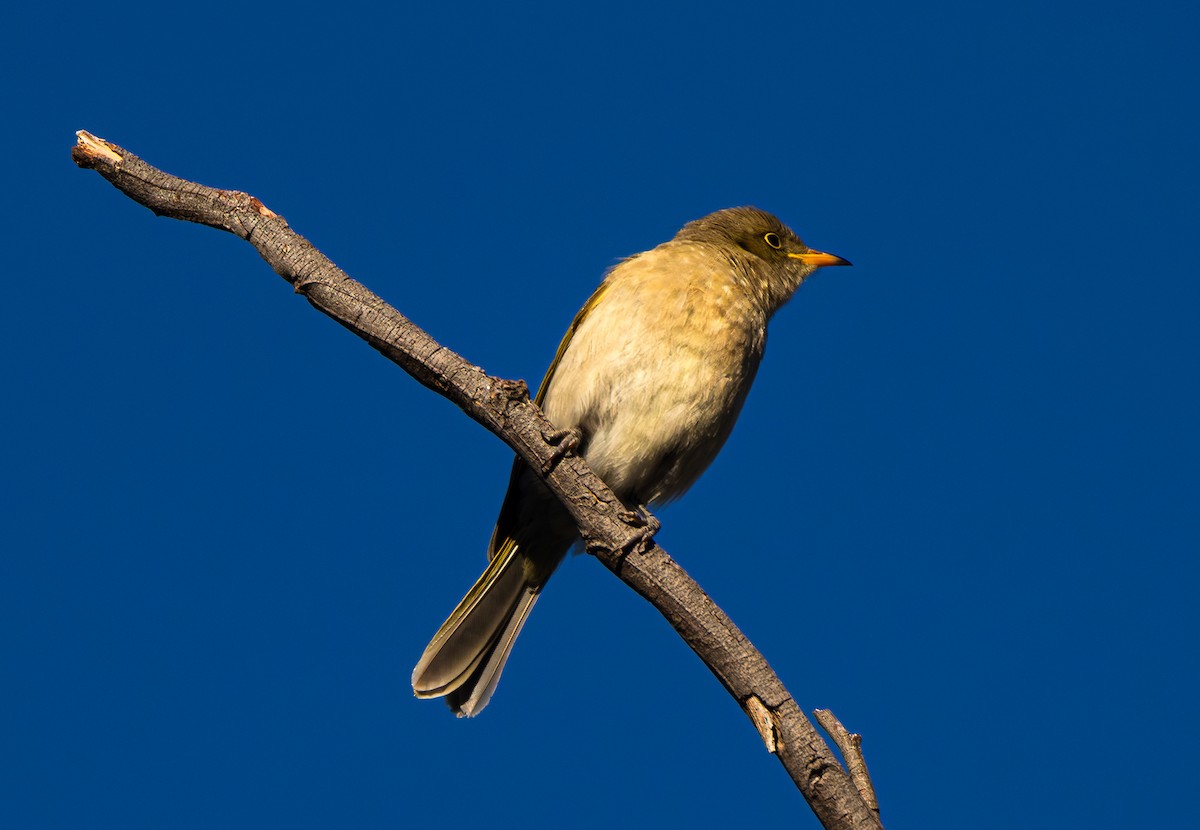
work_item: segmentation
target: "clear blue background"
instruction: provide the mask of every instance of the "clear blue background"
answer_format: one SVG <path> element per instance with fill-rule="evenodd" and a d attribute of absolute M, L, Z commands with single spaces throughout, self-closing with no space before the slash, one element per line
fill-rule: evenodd
<path fill-rule="evenodd" d="M 335 5 L 314 13 L 291 4 L 49 5 L 0 12 L 5 113 L 2 511 L 0 571 L 0 810 L 12 828 L 745 826 L 817 824 L 736 706 L 657 614 L 588 557 L 570 560 L 539 605 L 489 710 L 470 723 L 410 694 L 409 673 L 427 639 L 480 570 L 510 456 L 497 440 L 296 297 L 242 241 L 206 228 L 156 218 L 68 159 L 75 129 L 87 129 L 186 179 L 253 192 L 343 267 L 460 354 L 498 375 L 538 381 L 570 319 L 608 266 L 713 209 L 751 203 L 778 213 L 812 245 L 850 258 L 856 267 L 820 272 L 777 317 L 759 381 L 726 450 L 688 497 L 662 512 L 662 542 L 762 648 L 804 708 L 828 707 L 862 734 L 890 828 L 1158 827 L 1195 819 L 1198 456 L 1197 11 L 1194 3 L 693 3 Z"/>

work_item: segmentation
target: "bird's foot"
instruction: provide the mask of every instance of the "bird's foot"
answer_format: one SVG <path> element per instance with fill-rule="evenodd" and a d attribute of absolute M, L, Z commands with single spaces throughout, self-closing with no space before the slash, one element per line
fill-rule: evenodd
<path fill-rule="evenodd" d="M 562 429 L 542 433 L 544 439 L 552 448 L 552 454 L 543 465 L 542 474 L 548 474 L 565 457 L 579 447 L 581 442 L 581 432 L 577 429 Z"/>
<path fill-rule="evenodd" d="M 635 536 L 622 550 L 622 555 L 643 554 L 648 550 L 653 542 L 653 538 L 661 528 L 661 523 L 648 509 L 645 505 L 641 505 L 635 510 L 626 510 L 619 514 L 619 519 L 635 527 Z"/>

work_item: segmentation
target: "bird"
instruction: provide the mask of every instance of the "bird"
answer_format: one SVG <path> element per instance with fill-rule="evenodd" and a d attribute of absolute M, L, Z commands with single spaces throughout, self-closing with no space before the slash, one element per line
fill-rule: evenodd
<path fill-rule="evenodd" d="M 641 515 L 682 495 L 708 467 L 732 431 L 765 351 L 768 321 L 816 269 L 851 264 L 843 258 L 809 248 L 775 216 L 752 206 L 720 210 L 684 225 L 669 241 L 623 260 L 611 268 L 570 325 L 537 392 L 535 402 L 633 515 Z M 457 717 L 476 716 L 490 701 L 516 639 L 552 573 L 580 538 L 574 521 L 533 470 L 517 458 L 489 545 L 487 568 L 432 639 L 412 673 L 412 685 L 417 698 L 443 697 Z"/>

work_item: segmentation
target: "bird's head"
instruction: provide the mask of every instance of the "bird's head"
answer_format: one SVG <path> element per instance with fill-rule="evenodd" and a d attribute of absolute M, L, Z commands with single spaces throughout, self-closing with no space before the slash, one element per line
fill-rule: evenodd
<path fill-rule="evenodd" d="M 676 240 L 712 244 L 727 250 L 735 261 L 748 269 L 752 289 L 766 291 L 764 299 L 772 312 L 788 300 L 801 283 L 818 268 L 828 266 L 850 266 L 850 262 L 838 256 L 811 249 L 789 228 L 773 215 L 753 207 L 736 207 L 715 212 L 685 225 L 676 236 Z"/>

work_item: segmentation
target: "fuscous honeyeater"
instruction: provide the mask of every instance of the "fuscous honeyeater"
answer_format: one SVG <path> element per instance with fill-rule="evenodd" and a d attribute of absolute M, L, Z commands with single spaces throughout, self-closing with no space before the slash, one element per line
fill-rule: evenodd
<path fill-rule="evenodd" d="M 817 267 L 850 264 L 840 257 L 812 250 L 774 216 L 752 207 L 722 210 L 685 225 L 672 240 L 618 263 L 575 317 L 541 385 L 535 401 L 557 427 L 578 433 L 578 451 L 628 508 L 655 507 L 683 494 L 710 464 L 732 430 L 763 355 L 768 321 Z M 515 640 L 546 581 L 579 537 L 573 520 L 531 469 L 517 458 L 488 550 L 489 566 L 433 638 L 414 670 L 412 682 L 417 697 L 444 697 L 457 716 L 474 716 L 488 704 Z"/>

